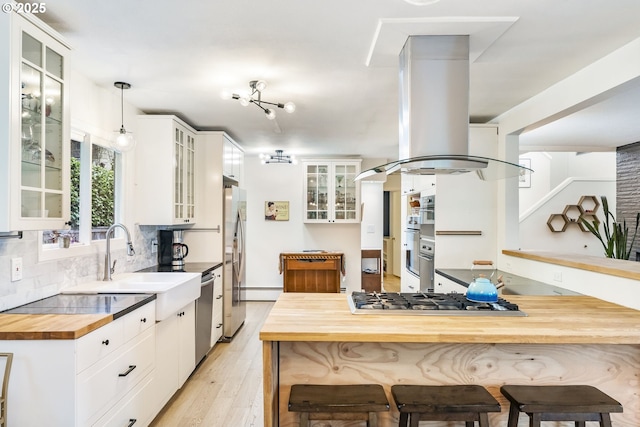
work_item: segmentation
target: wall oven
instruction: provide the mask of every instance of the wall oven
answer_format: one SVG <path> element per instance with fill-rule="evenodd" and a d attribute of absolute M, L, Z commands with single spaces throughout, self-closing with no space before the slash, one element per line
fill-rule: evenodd
<path fill-rule="evenodd" d="M 421 197 L 420 208 L 419 213 L 420 211 L 420 224 L 435 224 L 435 195 L 430 196 L 425 196 Z"/>
<path fill-rule="evenodd" d="M 434 266 L 435 246 L 435 240 L 431 237 L 422 236 L 419 240 L 419 266 L 420 288 L 420 292 L 434 292 L 434 282 L 435 270 Z"/>
<path fill-rule="evenodd" d="M 406 268 L 409 273 L 419 278 L 419 266 L 420 234 L 420 225 L 418 216 L 411 216 L 407 217 L 406 232 Z"/>

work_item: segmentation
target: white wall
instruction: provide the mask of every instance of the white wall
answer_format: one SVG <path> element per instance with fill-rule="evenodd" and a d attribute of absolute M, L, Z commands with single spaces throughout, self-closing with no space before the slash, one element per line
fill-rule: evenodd
<path fill-rule="evenodd" d="M 246 274 L 247 300 L 275 300 L 282 290 L 283 279 L 279 271 L 279 254 L 283 252 L 295 252 L 305 250 L 316 250 L 339 251 L 345 253 L 346 273 L 342 286 L 349 291 L 360 288 L 360 224 L 303 224 L 303 189 L 304 169 L 302 164 L 275 164 L 261 165 L 258 156 L 246 155 L 243 187 L 247 190 L 247 269 Z M 265 221 L 264 216 L 264 201 L 289 201 L 290 221 Z"/>
<path fill-rule="evenodd" d="M 526 158 L 531 160 L 531 166 L 534 171 L 530 176 L 531 187 L 519 188 L 519 205 L 521 214 L 525 212 L 552 190 L 569 178 L 575 177 L 582 178 L 591 178 L 616 179 L 616 152 L 595 152 L 587 153 L 565 152 L 529 152 L 520 155 L 520 159 Z"/>
<path fill-rule="evenodd" d="M 521 155 L 520 158 L 531 158 L 531 166 L 535 172 L 530 175 L 531 187 L 519 188 L 520 210 L 519 248 L 544 250 L 551 249 L 555 251 L 597 256 L 603 256 L 603 248 L 598 239 L 590 233 L 582 231 L 577 225 L 570 224 L 564 232 L 552 232 L 546 224 L 551 214 L 562 214 L 567 205 L 576 205 L 582 196 L 607 196 L 611 207 L 615 212 L 616 188 L 616 152 L 604 152 L 586 153 L 564 152 L 539 153 L 530 152 Z M 600 220 L 604 219 L 601 206 L 596 213 Z M 561 224 L 556 220 L 554 224 Z"/>

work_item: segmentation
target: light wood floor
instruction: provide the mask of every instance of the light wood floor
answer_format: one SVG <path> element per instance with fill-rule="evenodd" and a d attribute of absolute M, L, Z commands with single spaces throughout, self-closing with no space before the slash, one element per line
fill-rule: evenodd
<path fill-rule="evenodd" d="M 262 343 L 259 339 L 259 332 L 274 302 L 247 302 L 247 316 L 245 322 L 230 343 L 218 343 L 182 387 L 167 404 L 149 427 L 182 427 L 191 426 L 214 427 L 263 427 L 262 355 Z"/>
<path fill-rule="evenodd" d="M 385 273 L 383 277 L 383 288 L 385 292 L 400 292 L 401 288 L 400 283 L 400 278 L 397 276 L 391 274 L 387 274 Z"/>

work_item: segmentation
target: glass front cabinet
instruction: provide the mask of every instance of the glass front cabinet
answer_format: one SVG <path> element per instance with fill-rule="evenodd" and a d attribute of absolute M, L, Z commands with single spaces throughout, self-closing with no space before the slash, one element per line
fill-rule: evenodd
<path fill-rule="evenodd" d="M 355 223 L 360 222 L 360 183 L 353 180 L 360 172 L 360 160 L 332 160 L 330 161 L 312 161 L 304 162 L 305 179 L 304 184 L 304 190 L 306 201 L 304 211 L 304 223 Z"/>
<path fill-rule="evenodd" d="M 136 135 L 137 139 L 136 158 L 141 160 L 136 164 L 135 193 L 135 221 L 146 225 L 191 225 L 196 223 L 195 167 L 196 155 L 196 131 L 185 122 L 173 115 L 141 115 L 137 117 Z"/>
<path fill-rule="evenodd" d="M 70 129 L 69 125 L 67 57 L 69 49 L 54 31 L 35 20 L 12 12 L 0 17 L 0 30 L 3 42 L 11 44 L 3 49 L 0 74 L 2 80 L 11 84 L 0 90 L 3 106 L 0 110 L 0 151 L 0 177 L 0 202 L 3 206 L 0 213 L 0 231 L 35 230 L 63 228 L 65 222 L 69 220 L 69 181 L 70 177 L 69 162 Z"/>

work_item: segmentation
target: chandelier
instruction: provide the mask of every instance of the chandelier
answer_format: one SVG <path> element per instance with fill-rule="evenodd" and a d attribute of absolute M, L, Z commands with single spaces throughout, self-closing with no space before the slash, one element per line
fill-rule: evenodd
<path fill-rule="evenodd" d="M 275 155 L 260 154 L 261 163 L 263 164 L 276 163 L 280 163 L 297 164 L 297 161 L 293 155 L 283 155 L 283 150 L 275 150 Z"/>
<path fill-rule="evenodd" d="M 269 106 L 273 106 L 284 109 L 287 113 L 292 113 L 295 111 L 296 107 L 293 102 L 279 103 L 270 102 L 262 100 L 262 92 L 266 87 L 266 82 L 263 80 L 253 80 L 248 83 L 252 92 L 248 95 L 240 95 L 235 93 L 227 94 L 223 94 L 223 98 L 230 99 L 230 98 L 238 100 L 242 106 L 248 106 L 249 104 L 253 104 L 262 109 L 266 116 L 270 120 L 274 120 L 276 116 L 274 109 L 268 107 Z M 263 104 L 267 104 L 266 108 Z"/>

